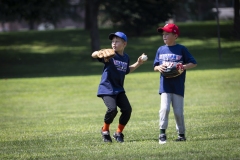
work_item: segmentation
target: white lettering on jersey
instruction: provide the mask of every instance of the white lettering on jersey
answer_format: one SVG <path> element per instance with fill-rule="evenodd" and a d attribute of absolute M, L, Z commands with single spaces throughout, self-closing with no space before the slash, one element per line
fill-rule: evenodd
<path fill-rule="evenodd" d="M 159 56 L 159 60 L 164 61 L 176 62 L 180 60 L 182 57 L 182 55 L 178 55 L 170 53 L 168 54 L 160 54 Z"/>
<path fill-rule="evenodd" d="M 127 68 L 127 63 L 125 62 L 120 61 L 116 60 L 113 60 L 115 67 L 116 65 L 117 70 L 121 71 L 126 72 Z"/>

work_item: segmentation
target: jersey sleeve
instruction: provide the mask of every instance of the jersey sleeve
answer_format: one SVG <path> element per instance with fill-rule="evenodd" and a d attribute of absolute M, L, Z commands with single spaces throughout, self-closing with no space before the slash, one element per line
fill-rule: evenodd
<path fill-rule="evenodd" d="M 196 60 L 194 58 L 191 54 L 186 47 L 183 47 L 183 64 L 190 63 L 197 64 Z"/>
<path fill-rule="evenodd" d="M 159 59 L 159 55 L 160 51 L 159 52 L 160 48 L 159 48 L 156 53 L 155 59 L 154 60 L 153 67 L 158 66 L 160 63 Z"/>
<path fill-rule="evenodd" d="M 104 63 L 104 58 L 97 58 L 98 61 Z"/>
<path fill-rule="evenodd" d="M 129 68 L 130 64 L 130 60 L 128 56 L 128 60 L 127 64 L 128 62 L 127 66 L 126 75 L 129 74 L 130 70 L 130 66 Z"/>

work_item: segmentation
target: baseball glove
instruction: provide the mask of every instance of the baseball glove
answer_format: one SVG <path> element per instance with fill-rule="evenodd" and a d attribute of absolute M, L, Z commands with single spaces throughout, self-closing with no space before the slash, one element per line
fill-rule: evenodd
<path fill-rule="evenodd" d="M 180 63 L 175 63 L 171 66 L 169 66 L 162 72 L 163 76 L 165 76 L 167 78 L 171 78 L 176 77 L 182 74 L 184 70 L 184 68 L 182 64 Z"/>
<path fill-rule="evenodd" d="M 106 62 L 110 61 L 108 60 L 115 56 L 115 51 L 112 49 L 102 49 L 100 50 L 99 50 L 97 55 L 99 59 L 100 58 L 104 58 L 105 63 Z"/>

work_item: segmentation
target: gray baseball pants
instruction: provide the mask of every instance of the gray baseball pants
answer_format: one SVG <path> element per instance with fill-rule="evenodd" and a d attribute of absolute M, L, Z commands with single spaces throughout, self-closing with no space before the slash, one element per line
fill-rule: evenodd
<path fill-rule="evenodd" d="M 184 115 L 184 98 L 181 96 L 176 94 L 170 93 L 162 93 L 161 95 L 161 99 L 159 115 L 160 119 L 159 121 L 159 125 L 160 129 L 167 129 L 168 125 L 168 121 L 170 109 L 170 105 L 172 102 L 172 106 L 174 113 L 176 124 L 176 129 L 179 135 L 180 134 L 185 134 L 185 130 Z"/>

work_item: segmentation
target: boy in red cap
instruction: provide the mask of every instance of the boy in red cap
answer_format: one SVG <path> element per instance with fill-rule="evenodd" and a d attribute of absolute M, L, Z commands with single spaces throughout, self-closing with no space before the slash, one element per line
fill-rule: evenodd
<path fill-rule="evenodd" d="M 179 29 L 177 25 L 173 24 L 167 24 L 163 27 L 158 27 L 157 31 L 162 34 L 165 45 L 159 47 L 157 51 L 153 66 L 155 71 L 162 73 L 168 66 L 172 66 L 175 63 L 181 63 L 184 69 L 183 73 L 176 77 L 170 78 L 164 77 L 161 73 L 160 78 L 160 84 L 159 93 L 161 97 L 161 101 L 159 115 L 160 118 L 159 123 L 160 132 L 159 139 L 159 143 L 162 144 L 166 143 L 167 138 L 166 134 L 166 130 L 168 126 L 168 120 L 170 109 L 170 104 L 172 103 L 176 124 L 176 129 L 178 133 L 178 137 L 175 141 L 186 141 L 185 133 L 184 112 L 184 86 L 186 74 L 186 70 L 197 66 L 197 62 L 185 46 L 178 44 L 175 42 L 179 35 Z"/>

